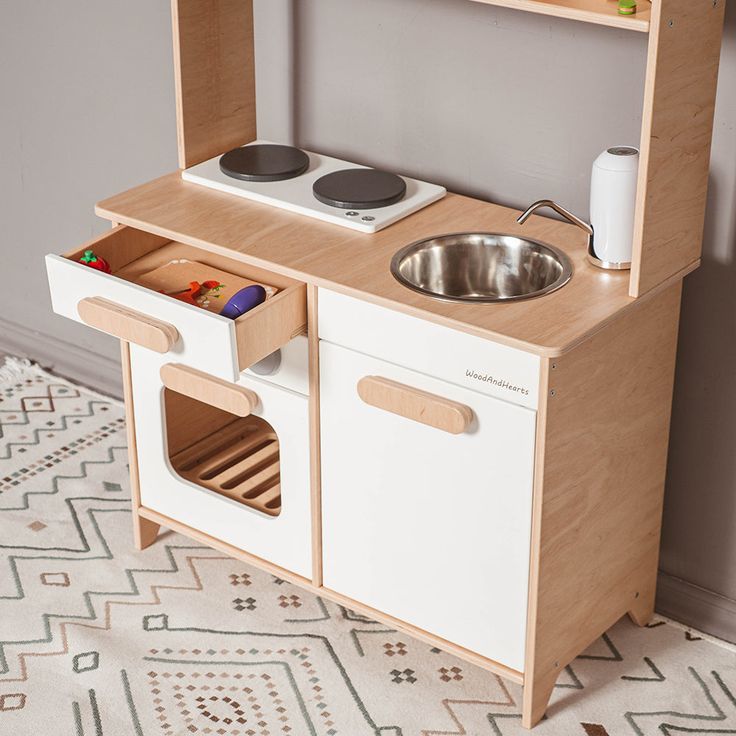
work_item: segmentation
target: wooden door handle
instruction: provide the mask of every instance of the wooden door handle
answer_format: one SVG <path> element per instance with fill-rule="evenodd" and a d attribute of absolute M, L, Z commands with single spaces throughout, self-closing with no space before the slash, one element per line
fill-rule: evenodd
<path fill-rule="evenodd" d="M 171 350 L 179 338 L 179 333 L 174 326 L 100 297 L 89 297 L 81 300 L 77 306 L 78 314 L 84 323 L 121 339 L 163 354 Z"/>
<path fill-rule="evenodd" d="M 259 400 L 256 393 L 242 386 L 229 382 L 180 364 L 167 363 L 160 368 L 160 376 L 164 385 L 171 390 L 197 400 L 208 405 L 221 409 L 234 415 L 244 417 L 249 415 L 258 404 Z"/>
<path fill-rule="evenodd" d="M 357 383 L 358 394 L 365 403 L 378 408 L 453 434 L 460 434 L 466 431 L 473 419 L 473 412 L 471 408 L 463 404 L 378 376 L 366 376 Z"/>

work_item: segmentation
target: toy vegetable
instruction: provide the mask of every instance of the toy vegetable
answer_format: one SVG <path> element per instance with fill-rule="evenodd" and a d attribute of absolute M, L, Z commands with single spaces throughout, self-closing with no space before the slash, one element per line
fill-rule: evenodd
<path fill-rule="evenodd" d="M 201 283 L 196 281 L 190 282 L 188 289 L 176 292 L 162 292 L 176 299 L 195 306 L 205 307 L 209 305 L 209 301 L 207 297 L 214 292 L 213 296 L 217 296 L 216 292 L 225 286 L 219 282 L 214 280 L 207 280 Z"/>
<path fill-rule="evenodd" d="M 80 262 L 92 268 L 94 268 L 108 274 L 112 272 L 109 263 L 100 257 L 96 256 L 93 250 L 86 250 L 80 260 Z"/>
<path fill-rule="evenodd" d="M 225 305 L 219 315 L 232 319 L 236 319 L 243 314 L 259 305 L 265 301 L 267 297 L 267 293 L 263 286 L 257 284 L 253 284 L 238 291 Z"/>

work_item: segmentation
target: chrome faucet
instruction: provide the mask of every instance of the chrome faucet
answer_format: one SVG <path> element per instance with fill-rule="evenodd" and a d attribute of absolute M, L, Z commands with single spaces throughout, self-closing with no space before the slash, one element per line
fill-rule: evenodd
<path fill-rule="evenodd" d="M 573 224 L 584 230 L 588 235 L 587 245 L 589 254 L 594 253 L 593 245 L 594 233 L 593 226 L 582 220 L 552 200 L 545 199 L 534 202 L 517 219 L 517 224 L 524 224 L 531 214 L 541 207 L 549 207 Z"/>

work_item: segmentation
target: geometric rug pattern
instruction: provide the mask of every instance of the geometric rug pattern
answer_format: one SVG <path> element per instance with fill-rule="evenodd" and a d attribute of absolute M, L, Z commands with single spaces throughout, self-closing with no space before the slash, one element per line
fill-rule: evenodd
<path fill-rule="evenodd" d="M 0 736 L 463 736 L 520 734 L 521 688 L 396 631 L 171 532 L 162 533 L 154 545 L 140 554 L 132 547 L 124 415 L 121 405 L 14 359 L 0 373 Z M 736 649 L 661 619 L 642 629 L 623 619 L 561 674 L 546 719 L 533 731 L 540 736 L 674 736 L 682 734 L 736 734 Z"/>

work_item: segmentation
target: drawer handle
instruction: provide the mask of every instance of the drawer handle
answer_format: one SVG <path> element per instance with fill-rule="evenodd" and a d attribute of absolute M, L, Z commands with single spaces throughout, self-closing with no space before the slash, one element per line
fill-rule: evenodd
<path fill-rule="evenodd" d="M 160 370 L 161 379 L 166 388 L 237 416 L 244 417 L 250 415 L 259 402 L 257 394 L 246 388 L 209 375 L 184 365 L 169 363 L 162 366 Z"/>
<path fill-rule="evenodd" d="M 366 376 L 359 381 L 357 387 L 358 393 L 363 402 L 375 407 L 453 434 L 461 434 L 467 430 L 473 419 L 473 412 L 471 408 L 463 404 L 378 376 Z"/>
<path fill-rule="evenodd" d="M 78 314 L 84 323 L 123 340 L 128 341 L 162 354 L 170 351 L 179 339 L 179 333 L 173 325 L 163 322 L 100 297 L 83 298 L 77 305 Z"/>

